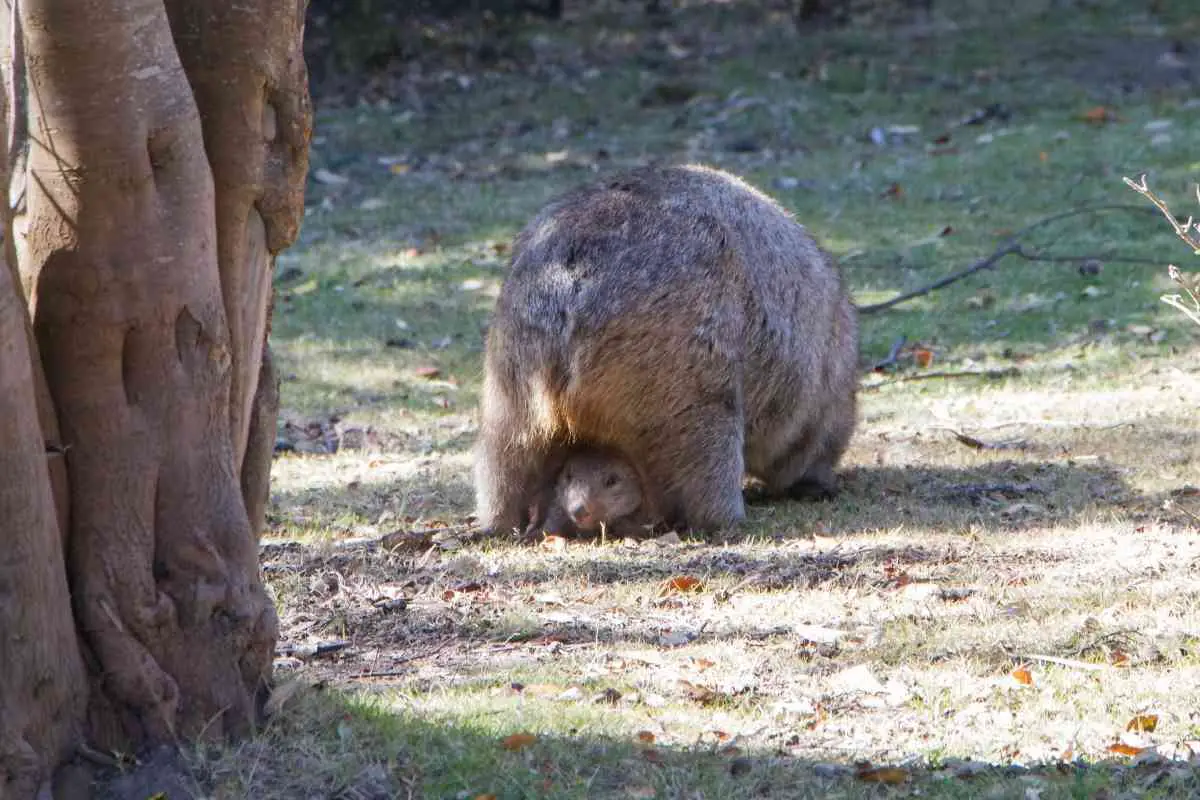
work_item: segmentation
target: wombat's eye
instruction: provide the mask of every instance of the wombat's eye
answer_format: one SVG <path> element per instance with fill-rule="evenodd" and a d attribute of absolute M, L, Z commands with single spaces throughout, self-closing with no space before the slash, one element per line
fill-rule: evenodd
<path fill-rule="evenodd" d="M 614 473 L 610 473 L 605 479 L 604 484 L 606 488 L 612 488 L 616 486 L 619 482 L 619 476 Z"/>

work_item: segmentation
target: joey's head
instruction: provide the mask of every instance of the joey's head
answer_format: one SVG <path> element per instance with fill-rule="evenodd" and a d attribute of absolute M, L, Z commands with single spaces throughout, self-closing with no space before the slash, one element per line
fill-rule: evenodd
<path fill-rule="evenodd" d="M 637 471 L 623 458 L 609 453 L 587 450 L 569 455 L 560 472 L 556 488 L 557 501 L 580 532 L 591 532 L 599 530 L 601 524 L 609 524 L 638 510 L 643 500 L 642 487 Z"/>

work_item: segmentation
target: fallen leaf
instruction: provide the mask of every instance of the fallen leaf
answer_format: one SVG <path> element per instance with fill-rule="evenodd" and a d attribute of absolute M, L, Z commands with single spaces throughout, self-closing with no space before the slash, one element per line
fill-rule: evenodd
<path fill-rule="evenodd" d="M 1023 685 L 1033 685 L 1033 677 L 1029 669 L 1025 667 L 1019 667 L 1011 672 L 1011 675 L 1015 681 Z"/>
<path fill-rule="evenodd" d="M 1134 746 L 1119 742 L 1108 746 L 1108 751 L 1121 755 L 1130 756 L 1136 756 L 1142 752 L 1145 748 Z"/>
<path fill-rule="evenodd" d="M 647 744 L 653 744 L 656 740 L 656 735 L 652 732 L 647 730 L 637 731 L 636 738 L 640 743 Z"/>
<path fill-rule="evenodd" d="M 1119 121 L 1119 117 L 1117 113 L 1106 106 L 1100 105 L 1092 108 L 1088 110 L 1081 115 L 1082 120 L 1091 124 L 1105 124 L 1111 122 Z"/>
<path fill-rule="evenodd" d="M 701 672 L 715 666 L 715 662 L 705 658 L 694 657 L 690 657 L 691 665 Z"/>
<path fill-rule="evenodd" d="M 439 377 L 441 374 L 441 368 L 434 366 L 423 366 L 415 368 L 414 373 L 417 377 L 428 379 L 433 379 Z"/>
<path fill-rule="evenodd" d="M 690 682 L 685 679 L 680 679 L 678 683 L 684 690 L 689 700 L 704 705 L 708 705 L 716 702 L 722 698 L 722 695 L 710 688 Z"/>
<path fill-rule="evenodd" d="M 703 590 L 703 584 L 699 579 L 693 576 L 676 576 L 665 582 L 659 594 L 660 597 L 670 593 L 673 591 L 680 592 L 686 592 L 693 591 L 698 592 Z"/>
<path fill-rule="evenodd" d="M 537 741 L 537 736 L 530 733 L 523 732 L 510 735 L 501 740 L 500 744 L 503 749 L 510 751 L 519 751 L 533 744 Z"/>
<path fill-rule="evenodd" d="M 1125 652 L 1115 648 L 1110 654 L 1109 658 L 1110 662 L 1113 666 L 1129 666 L 1130 662 L 1130 656 Z"/>
<path fill-rule="evenodd" d="M 922 368 L 928 368 L 933 360 L 934 355 L 932 351 L 924 348 L 914 348 L 912 352 L 915 361 L 918 366 Z"/>
<path fill-rule="evenodd" d="M 1158 721 L 1158 715 L 1154 714 L 1142 714 L 1134 717 L 1130 720 L 1126 727 L 1126 731 L 1152 732 L 1156 729 Z"/>
<path fill-rule="evenodd" d="M 897 767 L 862 768 L 855 774 L 860 781 L 892 785 L 903 784 L 909 780 L 909 772 L 905 769 Z"/>
<path fill-rule="evenodd" d="M 475 796 L 473 800 L 497 800 L 497 796 L 495 794 L 487 793 L 485 794 L 480 794 Z"/>

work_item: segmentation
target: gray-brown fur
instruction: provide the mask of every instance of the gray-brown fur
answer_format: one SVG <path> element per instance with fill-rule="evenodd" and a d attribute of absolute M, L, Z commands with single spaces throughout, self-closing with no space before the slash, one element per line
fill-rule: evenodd
<path fill-rule="evenodd" d="M 546 500 L 543 512 L 534 511 L 531 526 L 535 532 L 543 531 L 560 535 L 599 534 L 602 525 L 609 535 L 623 536 L 644 532 L 644 527 L 655 522 L 643 501 L 642 479 L 635 467 L 619 455 L 594 448 L 578 448 L 569 453 Z"/>
<path fill-rule="evenodd" d="M 700 530 L 720 529 L 743 519 L 742 478 L 747 473 L 762 480 L 772 495 L 833 493 L 834 469 L 854 429 L 857 376 L 857 321 L 835 265 L 796 221 L 773 201 L 731 175 L 701 167 L 647 168 L 571 192 L 547 205 L 515 239 L 510 271 L 501 291 L 487 340 L 480 440 L 476 455 L 477 514 L 481 525 L 494 531 L 525 527 L 538 500 L 553 483 L 572 446 L 608 448 L 639 468 L 645 505 L 672 524 Z"/>

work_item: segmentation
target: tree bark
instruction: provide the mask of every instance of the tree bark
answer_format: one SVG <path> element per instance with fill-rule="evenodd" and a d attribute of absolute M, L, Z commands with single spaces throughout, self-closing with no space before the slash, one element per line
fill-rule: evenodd
<path fill-rule="evenodd" d="M 0 797 L 32 797 L 49 777 L 50 769 L 70 754 L 80 739 L 87 695 L 87 686 L 75 634 L 57 516 L 38 415 L 24 297 L 7 262 L 0 266 L 0 477 L 0 633 Z M 52 453 L 50 459 L 61 460 L 61 455 Z"/>
<path fill-rule="evenodd" d="M 215 0 L 201 4 L 188 0 L 166 0 L 173 36 L 200 112 L 207 155 L 213 171 L 216 196 L 217 251 L 225 309 L 231 333 L 232 377 L 229 414 L 236 460 L 253 529 L 260 534 L 266 509 L 270 451 L 264 461 L 264 442 L 274 443 L 278 405 L 277 388 L 258 386 L 261 380 L 275 381 L 266 347 L 275 255 L 295 241 L 303 215 L 303 194 L 312 115 L 301 44 L 306 0 Z M 258 444 L 254 455 L 246 453 L 251 440 Z"/>
<path fill-rule="evenodd" d="M 200 118 L 173 40 L 162 0 L 21 0 L 31 123 L 26 208 L 14 218 L 14 242 L 47 381 L 65 445 L 71 503 L 67 565 L 76 619 L 92 679 L 88 717 L 91 739 L 101 747 L 127 750 L 151 743 L 245 732 L 256 716 L 258 694 L 269 674 L 277 621 L 259 578 L 256 543 L 249 524 L 237 473 L 246 433 L 231 430 L 233 344 L 222 295 L 212 171 L 205 157 Z M 270 246 L 269 230 L 246 230 L 247 247 Z M 256 285 L 235 289 L 253 295 L 255 308 L 264 307 L 266 292 Z M 254 115 L 242 106 L 230 113 Z"/>
<path fill-rule="evenodd" d="M 51 444 L 57 441 L 57 426 L 42 372 L 13 255 L 8 196 L 12 143 L 19 135 L 13 124 L 17 68 L 10 52 L 0 65 L 0 142 L 7 152 L 0 160 L 0 184 L 5 200 L 0 209 L 5 242 L 0 265 L 0 477 L 0 642 L 0 798 L 31 796 L 48 785 L 53 766 L 70 755 L 81 738 L 87 698 L 87 683 L 77 642 L 64 563 L 65 504 L 66 474 L 61 449 Z M 11 41 L 17 23 L 10 9 L 0 9 L 0 41 Z"/>

